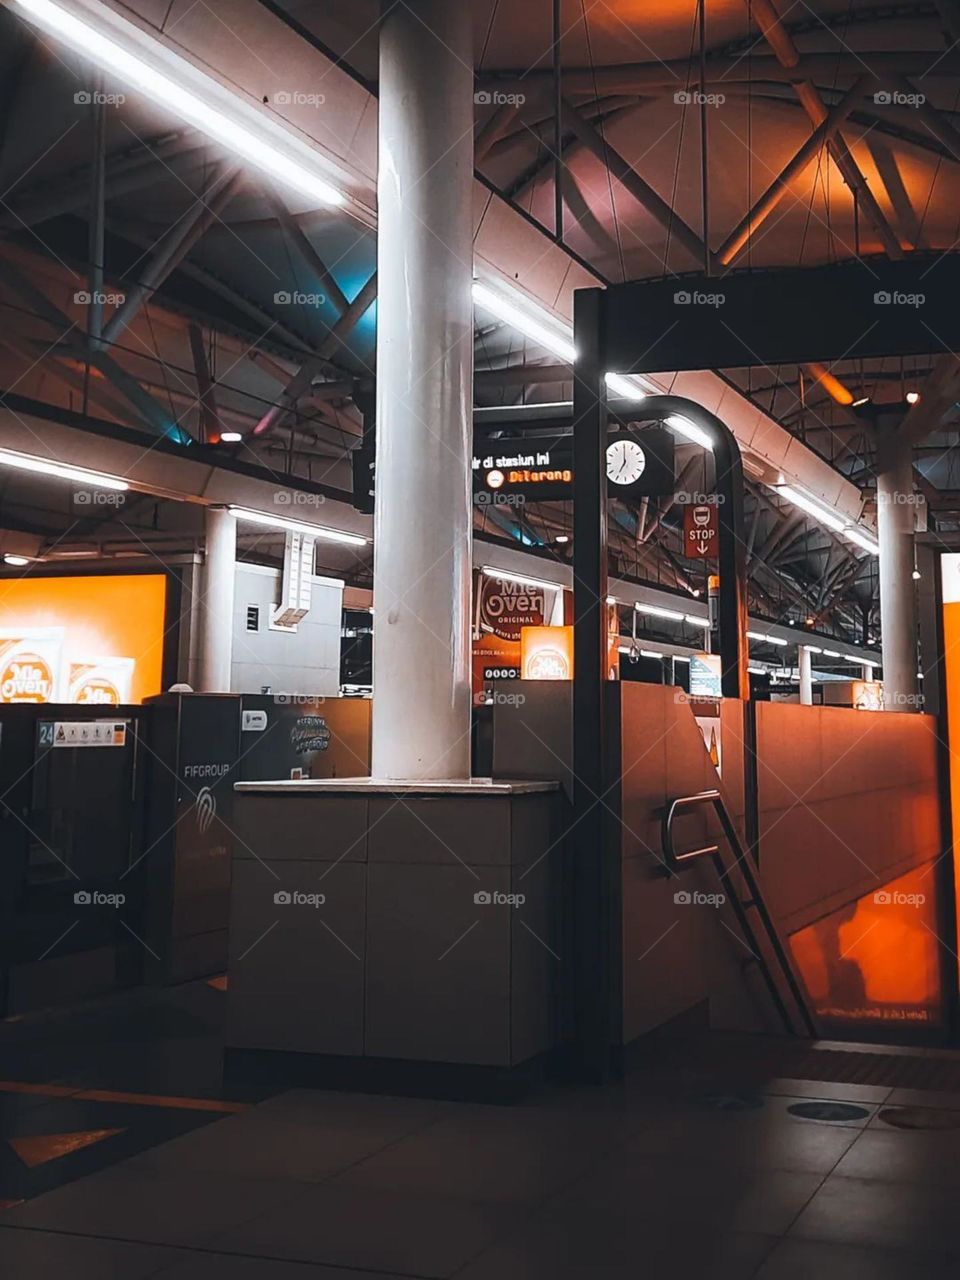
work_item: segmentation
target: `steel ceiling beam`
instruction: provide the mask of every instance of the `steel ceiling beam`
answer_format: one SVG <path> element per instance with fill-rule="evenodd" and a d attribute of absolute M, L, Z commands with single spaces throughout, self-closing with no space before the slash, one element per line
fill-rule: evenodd
<path fill-rule="evenodd" d="M 700 265 L 704 259 L 704 247 L 701 239 L 617 151 L 613 149 L 589 122 L 565 100 L 563 104 L 562 117 L 565 129 L 575 134 L 577 138 L 629 193 L 659 224 L 669 237 L 672 233 Z"/>
<path fill-rule="evenodd" d="M 730 233 L 717 251 L 716 258 L 721 265 L 729 266 L 788 193 L 792 182 L 818 154 L 824 145 L 831 141 L 863 95 L 866 86 L 873 79 L 868 76 L 860 76 L 782 169 L 740 222 Z"/>
<path fill-rule="evenodd" d="M 103 329 L 104 342 L 114 342 L 133 320 L 148 297 L 156 291 L 181 263 L 200 240 L 207 229 L 220 215 L 237 193 L 245 180 L 239 165 L 224 165 L 218 170 L 201 195 L 197 197 L 190 208 L 159 241 L 151 258 L 131 291 Z"/>
<path fill-rule="evenodd" d="M 211 375 L 202 332 L 197 324 L 189 323 L 188 329 L 191 351 L 194 362 L 198 393 L 196 403 L 199 409 L 201 426 L 200 438 L 203 444 L 218 439 L 221 431 L 214 384 Z"/>
<path fill-rule="evenodd" d="M 304 232 L 278 192 L 268 187 L 266 191 L 267 200 L 291 246 L 301 259 L 308 270 L 313 272 L 323 285 L 327 297 L 340 316 L 347 311 L 349 304 L 334 276 Z"/>
<path fill-rule="evenodd" d="M 323 360 L 331 358 L 370 308 L 377 296 L 377 273 L 374 272 L 321 343 L 318 350 L 319 357 Z"/>
<path fill-rule="evenodd" d="M 143 420 L 156 434 L 169 435 L 174 425 L 168 412 L 103 350 L 75 346 L 78 325 L 58 308 L 30 281 L 25 278 L 9 260 L 0 258 L 0 278 L 38 316 L 45 320 L 58 334 L 53 342 L 46 345 L 52 355 L 67 354 L 81 361 L 88 360 L 107 377 Z"/>
<path fill-rule="evenodd" d="M 807 73 L 805 78 L 793 80 L 795 93 L 817 129 L 829 119 L 829 113 L 818 90 L 809 76 L 808 61 L 800 55 L 772 0 L 746 0 L 748 10 L 752 13 L 779 63 L 788 72 L 795 73 L 801 70 Z M 841 132 L 835 131 L 826 143 L 829 152 L 849 188 L 856 193 L 859 204 L 880 238 L 890 258 L 903 258 L 904 251 L 858 166 Z"/>
<path fill-rule="evenodd" d="M 106 157 L 105 195 L 108 200 L 150 186 L 168 176 L 180 176 L 189 169 L 200 165 L 206 152 L 191 135 L 175 134 L 153 144 L 145 144 L 134 151 Z M 92 169 L 88 165 L 78 173 L 43 189 L 28 191 L 20 197 L 5 200 L 6 207 L 0 214 L 0 232 L 16 231 L 26 226 L 36 226 L 63 214 L 85 209 L 90 195 Z"/>

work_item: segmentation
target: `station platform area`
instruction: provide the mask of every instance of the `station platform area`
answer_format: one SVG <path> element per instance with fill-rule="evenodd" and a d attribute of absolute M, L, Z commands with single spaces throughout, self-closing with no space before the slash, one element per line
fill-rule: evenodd
<path fill-rule="evenodd" d="M 78 1280 L 228 1280 L 535 1280 L 593 1276 L 714 1277 L 718 1280 L 909 1280 L 955 1276 L 960 1259 L 954 1208 L 960 1181 L 960 1064 L 951 1052 L 681 1031 L 650 1037 L 633 1053 L 620 1082 L 603 1088 L 543 1087 L 513 1106 L 303 1089 L 281 1091 L 221 1083 L 222 992 L 214 981 L 2 1023 L 0 1041 L 8 1078 L 0 1082 L 0 1267 L 7 1276 L 41 1278 L 68 1274 Z"/>

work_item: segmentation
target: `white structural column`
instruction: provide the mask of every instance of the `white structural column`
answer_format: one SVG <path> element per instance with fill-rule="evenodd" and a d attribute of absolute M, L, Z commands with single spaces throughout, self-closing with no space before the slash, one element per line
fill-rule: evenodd
<path fill-rule="evenodd" d="M 470 772 L 471 431 L 473 346 L 472 281 L 473 97 L 471 6 L 446 0 L 404 0 L 402 4 L 384 3 L 380 32 L 378 230 L 377 386 L 372 773 L 376 778 L 467 778 Z"/>
<path fill-rule="evenodd" d="M 798 649 L 799 691 L 799 700 L 801 704 L 808 705 L 813 704 L 812 656 L 809 647 L 801 644 Z"/>
<path fill-rule="evenodd" d="M 205 557 L 200 582 L 200 595 L 197 603 L 199 615 L 198 679 L 200 692 L 230 692 L 236 564 L 236 517 L 225 508 L 212 506 L 205 509 Z"/>
<path fill-rule="evenodd" d="M 918 711 L 917 611 L 915 585 L 912 575 L 914 567 L 914 490 L 912 447 L 892 430 L 885 430 L 879 435 L 877 459 L 877 513 L 879 548 L 879 569 L 884 708 L 890 711 Z"/>

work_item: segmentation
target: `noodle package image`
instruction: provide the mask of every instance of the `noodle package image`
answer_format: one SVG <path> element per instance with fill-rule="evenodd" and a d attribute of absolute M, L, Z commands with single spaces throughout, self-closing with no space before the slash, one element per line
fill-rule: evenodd
<path fill-rule="evenodd" d="M 36 628 L 0 629 L 0 703 L 46 703 L 56 701 L 61 695 L 61 672 L 64 636 L 64 628 Z"/>
<path fill-rule="evenodd" d="M 82 662 L 69 662 L 69 673 L 68 702 L 85 705 L 119 705 L 129 702 L 136 659 L 127 657 L 105 656 Z"/>

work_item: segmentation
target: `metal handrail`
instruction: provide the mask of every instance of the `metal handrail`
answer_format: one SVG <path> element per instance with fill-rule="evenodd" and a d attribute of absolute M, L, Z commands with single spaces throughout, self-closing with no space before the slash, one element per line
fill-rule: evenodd
<path fill-rule="evenodd" d="M 748 909 L 756 909 L 768 941 L 798 1011 L 803 1031 L 812 1038 L 818 1035 L 817 1023 L 804 990 L 765 902 L 752 857 L 743 846 L 720 791 L 714 787 L 699 793 L 675 798 L 664 809 L 662 819 L 662 848 L 667 874 L 674 875 L 702 857 L 712 857 L 718 876 L 731 890 L 730 901 L 742 929 L 748 940 L 748 947 L 757 960 L 769 992 L 789 1033 L 796 1034 L 794 1021 L 758 944 L 756 933 L 747 914 Z M 716 843 L 677 853 L 674 842 L 673 826 L 676 815 L 685 809 L 711 804 L 722 826 L 724 836 L 735 856 L 735 864 L 743 875 L 750 897 L 742 902 L 729 873 L 734 869 L 725 867 L 720 844 Z"/>

